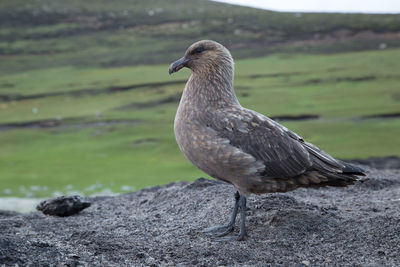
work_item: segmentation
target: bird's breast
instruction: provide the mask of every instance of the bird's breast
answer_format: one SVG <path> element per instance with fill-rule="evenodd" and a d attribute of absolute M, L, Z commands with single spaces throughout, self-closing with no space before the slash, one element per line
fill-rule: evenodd
<path fill-rule="evenodd" d="M 186 152 L 192 149 L 196 148 L 201 140 L 200 136 L 204 135 L 204 127 L 206 127 L 192 109 L 189 109 L 185 107 L 184 103 L 181 102 L 175 117 L 174 126 L 174 131 L 176 140 L 181 150 L 186 156 Z"/>
<path fill-rule="evenodd" d="M 244 152 L 239 148 L 232 146 L 229 140 L 218 135 L 217 131 L 211 127 L 207 123 L 210 119 L 206 112 L 193 114 L 180 107 L 175 118 L 174 128 L 176 140 L 185 157 L 197 167 L 212 177 L 236 184 L 239 178 L 252 177 L 263 169 L 264 165 L 252 156 Z"/>

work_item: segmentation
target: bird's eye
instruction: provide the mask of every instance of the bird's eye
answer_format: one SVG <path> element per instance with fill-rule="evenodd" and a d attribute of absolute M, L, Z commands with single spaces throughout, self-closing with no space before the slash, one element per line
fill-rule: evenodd
<path fill-rule="evenodd" d="M 195 54 L 199 54 L 203 52 L 205 50 L 203 46 L 198 46 L 200 47 L 196 47 L 192 52 L 193 56 Z"/>

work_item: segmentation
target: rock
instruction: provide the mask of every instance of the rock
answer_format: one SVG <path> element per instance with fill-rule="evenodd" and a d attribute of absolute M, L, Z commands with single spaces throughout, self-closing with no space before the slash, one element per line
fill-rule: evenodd
<path fill-rule="evenodd" d="M 268 194 L 249 197 L 247 210 L 249 237 L 246 241 L 221 242 L 200 233 L 201 229 L 226 222 L 229 218 L 235 190 L 230 184 L 202 179 L 192 183 L 182 182 L 154 187 L 123 195 L 88 198 L 93 205 L 83 212 L 68 217 L 46 216 L 37 211 L 27 214 L 0 212 L 0 266 L 109 266 L 308 266 L 354 266 L 400 266 L 400 208 L 400 172 L 396 170 L 377 170 L 366 167 L 368 173 L 367 180 L 345 188 L 300 189 L 289 193 Z M 237 226 L 233 235 L 238 233 Z"/>
<path fill-rule="evenodd" d="M 36 209 L 43 212 L 44 214 L 58 216 L 70 216 L 75 214 L 90 206 L 91 203 L 83 200 L 80 196 L 61 196 L 55 198 L 46 200 L 39 203 Z"/>

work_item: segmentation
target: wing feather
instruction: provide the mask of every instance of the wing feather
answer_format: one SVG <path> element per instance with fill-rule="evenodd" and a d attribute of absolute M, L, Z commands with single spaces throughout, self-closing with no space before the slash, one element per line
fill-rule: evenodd
<path fill-rule="evenodd" d="M 228 110 L 219 114 L 214 114 L 214 116 L 221 116 L 223 118 L 211 121 L 218 123 L 209 126 L 215 128 L 220 136 L 229 140 L 231 145 L 239 148 L 246 153 L 250 154 L 265 165 L 265 170 L 259 175 L 263 177 L 282 178 L 293 177 L 302 174 L 312 166 L 312 162 L 310 154 L 304 146 L 298 141 L 302 138 L 292 132 L 288 131 L 285 127 L 262 115 L 253 111 L 242 108 L 235 110 Z"/>

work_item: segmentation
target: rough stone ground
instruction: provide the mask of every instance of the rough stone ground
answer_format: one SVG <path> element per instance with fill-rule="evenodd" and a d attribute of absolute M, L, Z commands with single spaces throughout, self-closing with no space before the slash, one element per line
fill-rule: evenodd
<path fill-rule="evenodd" d="M 233 187 L 225 183 L 200 179 L 191 184 L 182 182 L 147 189 L 115 197 L 99 197 L 90 199 L 92 206 L 75 215 L 68 217 L 51 217 L 38 212 L 23 214 L 0 211 L 0 266 L 28 266 L 179 266 L 215 266 L 219 265 L 236 266 L 275 266 L 279 265 L 292 266 L 350 265 L 367 266 L 400 266 L 400 170 L 368 170 L 368 176 L 363 181 L 347 188 L 300 189 L 286 194 L 270 194 L 250 197 L 248 201 L 247 222 L 249 237 L 246 241 L 217 242 L 214 238 L 203 235 L 199 230 L 228 220 L 233 203 Z"/>

